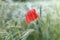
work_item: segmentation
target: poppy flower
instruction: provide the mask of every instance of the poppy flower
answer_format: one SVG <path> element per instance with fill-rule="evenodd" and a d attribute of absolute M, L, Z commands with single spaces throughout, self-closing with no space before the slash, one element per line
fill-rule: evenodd
<path fill-rule="evenodd" d="M 38 18 L 39 17 L 38 14 L 37 14 L 35 9 L 32 9 L 28 11 L 26 15 L 26 22 L 28 23 L 32 22 Z"/>

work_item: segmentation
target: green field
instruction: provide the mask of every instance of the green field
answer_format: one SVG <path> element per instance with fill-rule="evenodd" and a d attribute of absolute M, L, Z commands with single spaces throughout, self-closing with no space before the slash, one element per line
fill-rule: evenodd
<path fill-rule="evenodd" d="M 16 1 L 18 2 L 6 1 L 2 1 L 0 0 L 0 40 L 60 40 L 60 5 L 59 1 L 46 1 L 48 0 L 44 1 L 27 1 L 27 0 L 24 2 L 20 2 Z M 27 6 L 26 7 L 27 2 L 31 3 L 32 7 L 35 8 L 37 13 L 38 13 L 39 17 L 38 19 L 31 23 L 28 23 L 27 25 L 25 18 L 26 18 L 26 14 L 28 10 L 29 10 Z M 29 4 L 28 5 L 29 7 Z"/>

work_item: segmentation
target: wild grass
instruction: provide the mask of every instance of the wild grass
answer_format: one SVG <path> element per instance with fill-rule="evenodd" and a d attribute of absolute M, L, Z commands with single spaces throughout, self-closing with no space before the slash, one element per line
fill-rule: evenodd
<path fill-rule="evenodd" d="M 37 10 L 39 10 L 38 13 L 39 15 L 41 13 L 40 17 L 35 21 L 33 22 L 35 23 L 32 23 L 26 24 L 25 17 L 26 11 L 27 13 L 28 8 L 24 6 L 24 3 L 23 5 L 19 3 L 13 4 L 15 3 L 11 4 L 7 3 L 1 1 L 0 4 L 0 40 L 60 40 L 60 7 L 57 3 L 52 5 L 53 4 L 49 4 L 45 6 L 40 4 L 42 6 L 41 11 L 40 13 L 40 6 L 39 5 L 35 7 L 37 7 Z M 36 5 L 32 3 L 34 7 Z M 21 5 L 22 5 L 22 6 L 21 7 Z"/>

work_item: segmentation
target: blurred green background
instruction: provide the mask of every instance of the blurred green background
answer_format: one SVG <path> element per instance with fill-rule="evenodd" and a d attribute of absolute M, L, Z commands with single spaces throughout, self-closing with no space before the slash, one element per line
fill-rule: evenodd
<path fill-rule="evenodd" d="M 56 0 L 52 1 L 54 0 L 0 0 L 0 40 L 60 40 L 60 5 L 59 1 L 54 1 Z M 26 5 L 30 6 L 30 3 L 34 9 L 35 8 L 40 17 L 35 21 L 33 22 L 35 23 L 30 23 L 26 24 L 25 18 L 27 10 L 28 11 L 29 10 L 27 6 Z"/>

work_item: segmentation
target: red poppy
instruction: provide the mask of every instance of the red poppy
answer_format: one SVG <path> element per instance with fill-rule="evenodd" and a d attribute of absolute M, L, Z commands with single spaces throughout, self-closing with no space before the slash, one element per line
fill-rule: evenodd
<path fill-rule="evenodd" d="M 37 14 L 35 9 L 32 9 L 28 11 L 26 15 L 26 22 L 29 23 L 35 20 L 39 17 L 38 14 Z"/>

